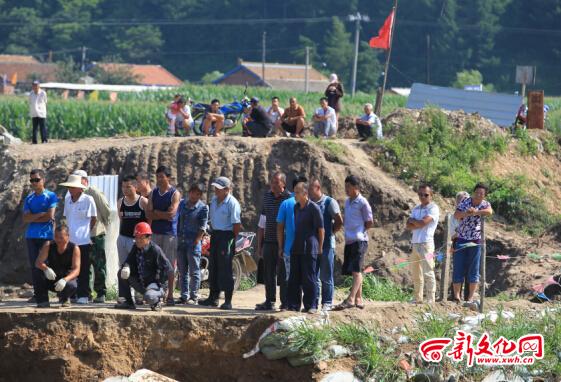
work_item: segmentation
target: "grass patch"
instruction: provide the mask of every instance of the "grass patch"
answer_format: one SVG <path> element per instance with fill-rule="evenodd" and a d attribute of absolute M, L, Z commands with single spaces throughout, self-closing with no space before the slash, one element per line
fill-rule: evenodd
<path fill-rule="evenodd" d="M 257 280 L 255 275 L 250 275 L 248 276 L 242 276 L 238 290 L 241 291 L 246 291 L 253 288 L 257 285 Z"/>
<path fill-rule="evenodd" d="M 348 152 L 345 146 L 332 140 L 322 138 L 318 138 L 311 136 L 305 138 L 310 143 L 320 147 L 324 149 L 328 152 L 339 161 L 341 161 L 348 156 Z"/>
<path fill-rule="evenodd" d="M 484 165 L 496 155 L 506 152 L 510 137 L 500 133 L 484 132 L 472 124 L 466 124 L 462 130 L 451 126 L 446 116 L 442 111 L 433 108 L 422 110 L 424 123 L 405 121 L 403 126 L 393 129 L 394 137 L 377 143 L 383 149 L 378 159 L 386 171 L 391 172 L 409 184 L 415 186 L 425 181 L 433 185 L 434 189 L 446 197 L 452 197 L 460 190 L 471 191 L 477 182 L 484 181 L 490 185 L 490 193 L 488 198 L 497 214 L 505 218 L 507 223 L 532 235 L 539 234 L 560 220 L 548 212 L 540 198 L 527 192 L 527 181 L 523 176 L 504 178 L 498 178 L 484 172 Z M 529 135 L 527 131 L 518 129 L 516 133 L 518 150 L 524 155 L 534 155 L 538 149 L 538 142 Z"/>
<path fill-rule="evenodd" d="M 411 338 L 418 343 L 431 338 L 453 337 L 456 324 L 456 319 L 431 311 L 427 311 L 419 313 L 416 318 L 417 326 L 414 330 L 411 331 Z"/>
<path fill-rule="evenodd" d="M 321 359 L 326 348 L 331 344 L 336 343 L 349 349 L 351 356 L 358 362 L 354 373 L 364 380 L 387 381 L 395 381 L 400 374 L 396 366 L 397 355 L 394 349 L 379 341 L 377 332 L 374 327 L 353 323 L 338 323 L 333 325 L 319 327 L 309 324 L 302 325 L 293 330 L 289 335 L 291 346 L 303 354 L 310 354 L 316 359 Z"/>
<path fill-rule="evenodd" d="M 411 290 L 405 290 L 390 280 L 377 277 L 371 274 L 366 274 L 363 278 L 362 293 L 364 298 L 371 301 L 399 301 L 403 302 L 408 301 L 412 298 Z M 352 277 L 346 276 L 340 288 L 340 289 L 347 293 L 352 286 Z"/>

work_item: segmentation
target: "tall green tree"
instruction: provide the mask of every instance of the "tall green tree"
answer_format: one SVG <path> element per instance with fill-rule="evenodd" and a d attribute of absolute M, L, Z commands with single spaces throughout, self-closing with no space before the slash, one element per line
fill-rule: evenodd
<path fill-rule="evenodd" d="M 351 68 L 353 56 L 353 45 L 351 41 L 351 34 L 346 31 L 344 22 L 337 18 L 333 18 L 330 28 L 325 35 L 322 56 L 323 59 L 327 65 L 327 70 L 337 74 L 343 83 L 348 84 L 350 79 Z"/>

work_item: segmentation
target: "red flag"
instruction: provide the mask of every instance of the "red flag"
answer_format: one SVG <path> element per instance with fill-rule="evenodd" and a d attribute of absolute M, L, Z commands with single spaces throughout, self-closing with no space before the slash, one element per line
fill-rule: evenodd
<path fill-rule="evenodd" d="M 378 36 L 371 38 L 369 43 L 370 47 L 374 48 L 378 48 L 387 50 L 390 46 L 392 25 L 394 21 L 394 10 L 392 9 L 391 13 L 386 19 L 382 27 L 379 29 Z"/>

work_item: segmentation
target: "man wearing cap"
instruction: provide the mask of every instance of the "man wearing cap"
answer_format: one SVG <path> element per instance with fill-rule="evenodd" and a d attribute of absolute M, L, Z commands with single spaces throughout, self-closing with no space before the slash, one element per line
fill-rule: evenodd
<path fill-rule="evenodd" d="M 266 137 L 273 129 L 274 125 L 269 115 L 264 108 L 259 105 L 259 98 L 253 97 L 250 101 L 250 106 L 246 112 L 250 113 L 249 114 L 249 120 L 246 124 L 247 129 L 246 134 L 253 137 Z"/>
<path fill-rule="evenodd" d="M 178 303 L 196 305 L 198 302 L 198 293 L 200 286 L 200 278 L 201 240 L 207 228 L 208 214 L 208 207 L 201 199 L 203 188 L 203 184 L 193 184 L 189 189 L 187 199 L 182 199 L 178 208 L 178 260 L 178 267 L 180 280 L 181 296 Z"/>
<path fill-rule="evenodd" d="M 232 270 L 232 263 L 235 252 L 235 240 L 241 228 L 241 208 L 239 203 L 234 196 L 230 194 L 231 183 L 229 179 L 225 177 L 219 177 L 211 184 L 214 188 L 215 194 L 210 204 L 210 209 L 209 213 L 212 230 L 210 245 L 209 279 L 210 287 L 210 293 L 208 298 L 199 302 L 200 305 L 209 306 L 218 306 L 218 300 L 220 291 L 224 291 L 225 295 L 225 301 L 220 307 L 221 309 L 228 310 L 232 309 L 232 298 L 234 286 L 234 282 Z"/>
<path fill-rule="evenodd" d="M 48 241 L 53 239 L 54 217 L 56 207 L 58 202 L 58 198 L 54 192 L 45 189 L 45 175 L 43 170 L 39 169 L 33 169 L 30 173 L 30 184 L 33 192 L 28 195 L 25 199 L 23 209 L 23 221 L 28 224 L 25 235 L 29 262 L 31 266 L 32 280 L 34 288 L 34 296 L 27 301 L 32 303 L 37 301 L 36 292 L 41 279 L 41 273 L 35 266 L 35 262 L 39 254 L 41 249 Z"/>
<path fill-rule="evenodd" d="M 40 82 L 36 80 L 32 84 L 32 90 L 29 95 L 29 104 L 30 116 L 32 119 L 33 130 L 32 137 L 32 144 L 38 144 L 37 139 L 38 129 L 40 129 L 41 139 L 42 143 L 47 143 L 48 138 L 46 122 L 47 112 L 47 93 L 42 89 L 40 89 Z"/>
<path fill-rule="evenodd" d="M 97 215 L 96 223 L 90 232 L 92 244 L 90 254 L 90 262 L 93 268 L 93 273 L 89 274 L 91 279 L 93 275 L 93 287 L 96 293 L 96 297 L 93 302 L 96 303 L 104 303 L 106 292 L 106 278 L 107 272 L 106 265 L 105 242 L 106 227 L 109 225 L 111 212 L 109 204 L 103 192 L 94 186 L 89 185 L 88 174 L 83 170 L 76 170 L 72 173 L 81 177 L 81 182 L 86 188 L 83 193 L 90 196 L 94 199 Z M 67 193 L 66 198 L 71 197 Z"/>
<path fill-rule="evenodd" d="M 124 302 L 116 303 L 115 308 L 120 309 L 135 309 L 136 307 L 131 295 L 131 287 L 143 295 L 143 298 L 153 311 L 161 310 L 161 299 L 166 295 L 167 279 L 168 275 L 174 272 L 171 264 L 164 254 L 160 247 L 151 240 L 152 232 L 150 225 L 144 221 L 136 225 L 134 230 L 135 244 L 118 272 L 119 290 L 119 297 L 124 299 Z"/>
<path fill-rule="evenodd" d="M 77 304 L 88 304 L 89 286 L 90 262 L 89 258 L 91 247 L 91 241 L 90 234 L 97 221 L 97 212 L 94 198 L 85 194 L 84 191 L 87 187 L 82 184 L 80 175 L 70 175 L 67 181 L 60 185 L 68 188 L 68 197 L 65 198 L 64 208 L 64 212 L 69 230 L 70 241 L 79 246 L 80 252 L 80 272 L 78 277 L 77 300 Z"/>

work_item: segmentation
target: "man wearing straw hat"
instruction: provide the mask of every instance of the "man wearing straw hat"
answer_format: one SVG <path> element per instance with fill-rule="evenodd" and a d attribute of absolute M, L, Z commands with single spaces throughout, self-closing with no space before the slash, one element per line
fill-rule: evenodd
<path fill-rule="evenodd" d="M 70 175 L 67 181 L 59 185 L 69 188 L 68 189 L 70 196 L 65 199 L 64 208 L 64 212 L 69 230 L 70 241 L 79 246 L 80 252 L 80 272 L 78 277 L 77 304 L 87 304 L 89 291 L 90 257 L 91 241 L 90 234 L 97 221 L 97 212 L 94 199 L 90 196 L 85 194 L 84 191 L 87 187 L 82 184 L 81 175 Z"/>

